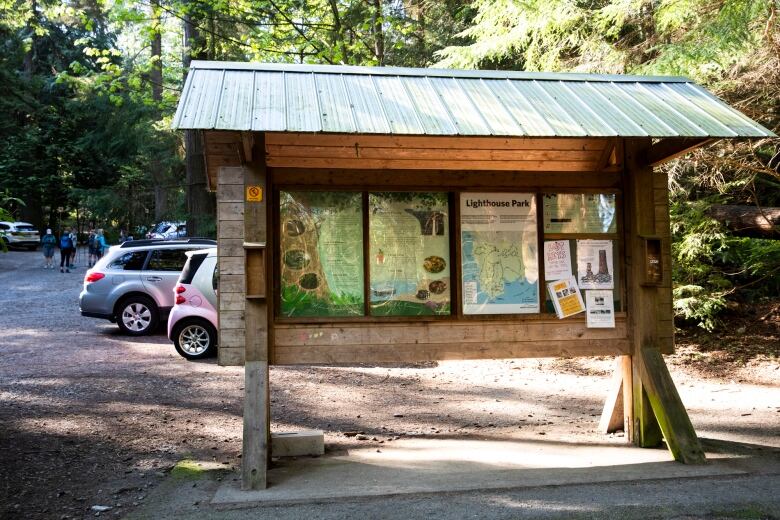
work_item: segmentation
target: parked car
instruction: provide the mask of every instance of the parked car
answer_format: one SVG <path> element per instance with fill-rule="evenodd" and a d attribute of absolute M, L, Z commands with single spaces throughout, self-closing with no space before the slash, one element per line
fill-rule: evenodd
<path fill-rule="evenodd" d="M 137 336 L 148 334 L 155 330 L 161 318 L 165 317 L 173 306 L 173 290 L 187 258 L 185 253 L 190 250 L 215 247 L 216 241 L 208 239 L 185 239 L 181 240 L 134 240 L 112 247 L 85 275 L 83 289 L 79 298 L 79 305 L 82 316 L 106 319 L 116 323 L 124 333 Z"/>
<path fill-rule="evenodd" d="M 40 235 L 38 230 L 32 224 L 25 222 L 16 222 L 2 221 L 0 224 L 0 236 L 9 248 L 26 248 L 34 251 L 40 244 Z"/>
<path fill-rule="evenodd" d="M 217 301 L 218 282 L 217 259 L 217 248 L 186 252 L 188 258 L 174 290 L 175 296 L 174 306 L 168 317 L 168 336 L 174 344 L 176 351 L 182 356 L 191 360 L 216 355 L 218 322 Z"/>
<path fill-rule="evenodd" d="M 148 238 L 153 239 L 166 239 L 166 240 L 186 237 L 187 233 L 186 222 L 180 221 L 174 222 L 168 221 L 164 221 L 153 227 L 152 231 L 148 234 Z"/>

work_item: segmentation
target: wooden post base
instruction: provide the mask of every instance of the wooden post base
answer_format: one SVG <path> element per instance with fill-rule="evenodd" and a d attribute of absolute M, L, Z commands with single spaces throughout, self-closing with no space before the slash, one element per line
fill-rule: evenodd
<path fill-rule="evenodd" d="M 599 426 L 599 430 L 606 433 L 617 431 L 622 427 L 626 433 L 629 441 L 641 447 L 657 447 L 663 439 L 675 460 L 687 464 L 699 464 L 705 462 L 705 455 L 666 365 L 660 352 L 655 349 L 641 349 L 638 356 L 624 356 L 618 359 L 615 372 Z"/>
<path fill-rule="evenodd" d="M 243 429 L 242 466 L 242 490 L 261 490 L 267 488 L 267 471 L 269 450 L 267 405 L 268 393 L 268 363 L 261 361 L 246 361 L 245 366 L 245 377 Z"/>

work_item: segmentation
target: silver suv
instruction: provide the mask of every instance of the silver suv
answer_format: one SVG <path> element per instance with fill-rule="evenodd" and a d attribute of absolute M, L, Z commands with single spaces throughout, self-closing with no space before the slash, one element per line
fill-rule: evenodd
<path fill-rule="evenodd" d="M 106 319 L 116 323 L 125 334 L 140 336 L 154 332 L 161 318 L 168 314 L 174 303 L 174 288 L 187 258 L 186 251 L 216 247 L 216 241 L 208 239 L 154 240 L 129 241 L 117 246 L 112 246 L 109 250 L 85 276 L 83 289 L 79 298 L 79 305 L 82 316 Z"/>

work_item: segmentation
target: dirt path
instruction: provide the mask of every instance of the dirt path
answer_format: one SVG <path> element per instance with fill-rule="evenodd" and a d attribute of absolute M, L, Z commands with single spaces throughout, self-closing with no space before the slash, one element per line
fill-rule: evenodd
<path fill-rule="evenodd" d="M 92 505 L 107 505 L 114 508 L 102 516 L 120 517 L 141 503 L 176 461 L 186 457 L 214 461 L 234 469 L 240 464 L 243 369 L 218 367 L 214 362 L 188 362 L 178 356 L 163 334 L 141 339 L 123 338 L 113 324 L 79 317 L 77 304 L 84 268 L 69 274 L 43 270 L 41 253 L 12 252 L 0 258 L 0 518 L 92 518 Z M 272 428 L 277 431 L 311 428 L 324 429 L 329 450 L 391 442 L 401 436 L 477 438 L 521 438 L 604 441 L 595 431 L 613 362 L 607 359 L 582 360 L 512 360 L 477 362 L 453 362 L 405 367 L 279 367 L 272 369 Z M 765 359 L 735 371 L 735 379 L 709 375 L 704 377 L 680 355 L 672 373 L 701 436 L 779 447 L 780 443 L 780 373 L 776 359 Z M 355 432 L 363 432 L 368 440 L 357 440 Z M 610 437 L 609 442 L 624 442 L 622 437 Z"/>

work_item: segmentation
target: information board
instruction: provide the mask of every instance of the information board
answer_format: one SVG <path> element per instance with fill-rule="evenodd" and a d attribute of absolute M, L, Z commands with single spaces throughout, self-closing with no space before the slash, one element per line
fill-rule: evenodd
<path fill-rule="evenodd" d="M 461 193 L 460 205 L 463 314 L 514 314 L 539 312 L 538 275 L 538 257 L 536 203 L 534 194 L 522 193 Z"/>

